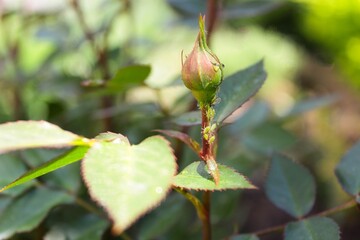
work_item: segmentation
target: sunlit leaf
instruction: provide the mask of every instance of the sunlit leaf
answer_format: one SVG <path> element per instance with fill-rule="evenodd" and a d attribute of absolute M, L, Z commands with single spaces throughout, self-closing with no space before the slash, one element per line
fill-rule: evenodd
<path fill-rule="evenodd" d="M 11 202 L 4 211 L 0 214 L 0 239 L 7 239 L 11 236 L 16 233 L 28 231 L 39 225 L 41 221 L 45 218 L 50 209 L 59 204 L 64 203 L 69 203 L 74 199 L 64 192 L 57 191 L 51 190 L 44 188 L 37 188 L 37 189 L 30 191 L 25 194 L 20 196 Z"/>
<path fill-rule="evenodd" d="M 8 151 L 28 148 L 47 147 L 62 147 L 78 145 L 86 145 L 86 139 L 82 138 L 79 136 L 70 132 L 63 130 L 59 127 L 50 123 L 43 121 L 18 121 L 15 122 L 0 124 L 0 153 Z"/>
<path fill-rule="evenodd" d="M 358 142 L 350 149 L 348 153 L 347 153 L 342 157 L 341 161 L 337 166 L 335 172 L 338 179 L 344 189 L 349 193 L 353 195 L 356 195 L 360 193 L 360 142 Z"/>
<path fill-rule="evenodd" d="M 251 184 L 244 176 L 238 173 L 234 170 L 224 165 L 218 164 L 218 167 L 220 175 L 220 180 L 217 186 L 213 180 L 213 177 L 208 173 L 206 165 L 204 162 L 197 161 L 190 164 L 176 176 L 173 184 L 178 187 L 186 189 L 203 190 L 208 190 L 212 191 L 216 190 L 237 189 L 252 189 L 256 187 Z"/>
<path fill-rule="evenodd" d="M 340 231 L 338 225 L 331 219 L 324 217 L 314 217 L 308 219 L 297 222 L 290 223 L 286 226 L 285 231 L 285 240 L 340 240 Z"/>
<path fill-rule="evenodd" d="M 45 183 L 47 186 L 57 188 L 65 189 L 71 192 L 75 192 L 79 190 L 81 183 L 80 169 L 79 162 L 75 162 L 64 167 L 59 168 L 54 171 L 45 174 L 41 176 L 41 181 Z M 32 169 L 38 168 L 49 163 L 53 160 L 67 154 L 65 153 L 69 151 L 69 149 L 29 149 L 21 152 L 21 157 L 31 170 Z M 13 175 L 12 179 L 5 184 L 8 184 L 12 181 L 14 181 L 14 177 L 17 177 L 26 174 L 26 171 L 21 172 L 23 173 L 17 175 Z M 12 188 L 3 192 L 5 193 L 19 188 L 24 185 L 22 184 Z"/>
<path fill-rule="evenodd" d="M 8 189 L 19 185 L 50 172 L 51 172 L 57 169 L 80 160 L 83 158 L 89 147 L 81 146 L 77 147 L 50 161 L 45 163 L 42 165 L 29 171 L 11 183 L 1 189 L 0 192 L 4 191 Z"/>
<path fill-rule="evenodd" d="M 218 96 L 220 100 L 219 104 L 215 104 L 215 110 L 216 112 L 214 120 L 219 123 L 220 123 L 227 117 L 243 104 L 247 101 L 260 89 L 264 82 L 267 76 L 263 66 L 263 60 L 257 63 L 228 77 L 224 79 L 223 83 L 221 84 Z"/>
<path fill-rule="evenodd" d="M 295 217 L 302 217 L 310 211 L 314 203 L 315 197 L 315 182 L 313 177 L 305 167 L 295 163 L 290 159 L 281 155 L 275 155 L 272 159 L 267 179 L 265 184 L 265 188 L 267 196 L 275 205 L 289 214 Z"/>
<path fill-rule="evenodd" d="M 139 217 L 159 203 L 170 189 L 176 169 L 175 157 L 167 141 L 160 137 L 151 137 L 146 139 L 138 145 L 131 145 L 124 141 L 103 142 L 95 143 L 86 156 L 82 164 L 82 174 L 92 198 L 105 208 L 114 222 L 113 230 L 117 233 L 120 233 L 127 228 Z"/>

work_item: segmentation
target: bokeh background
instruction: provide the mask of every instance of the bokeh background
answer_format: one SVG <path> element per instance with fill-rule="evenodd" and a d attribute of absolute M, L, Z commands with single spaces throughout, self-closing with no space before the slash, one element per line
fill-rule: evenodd
<path fill-rule="evenodd" d="M 267 0 L 220 0 L 213 30 L 209 34 L 211 47 L 225 66 L 225 77 L 264 58 L 268 79 L 256 97 L 241 108 L 233 120 L 234 124 L 224 127 L 220 134 L 219 160 L 246 174 L 261 189 L 257 191 L 225 192 L 213 193 L 213 219 L 215 239 L 221 239 L 239 232 L 250 232 L 291 221 L 290 217 L 271 204 L 265 197 L 263 186 L 270 155 L 275 151 L 283 152 L 310 169 L 317 181 L 317 198 L 312 214 L 340 204 L 350 198 L 341 188 L 334 174 L 334 168 L 346 151 L 360 138 L 360 0 Z M 209 1 L 177 0 L 68 0 L 0 0 L 0 123 L 18 120 L 46 120 L 86 137 L 95 137 L 99 132 L 110 131 L 122 133 L 135 143 L 153 134 L 152 130 L 175 128 L 185 130 L 197 138 L 199 127 L 176 126 L 183 113 L 194 109 L 192 97 L 180 81 L 181 52 L 190 53 L 197 34 L 197 16 L 208 12 Z M 169 198 L 155 211 L 141 219 L 122 239 L 198 239 L 201 229 L 191 205 L 179 196 L 170 193 Z M 53 209 L 41 223 L 29 233 L 16 234 L 13 239 L 77 239 L 68 232 L 82 231 L 87 222 L 78 220 L 78 228 L 63 223 L 69 220 L 60 213 L 69 212 L 84 216 L 75 203 Z M 131 76 L 117 93 L 104 93 L 101 89 L 103 83 L 114 76 L 117 70 L 135 64 L 151 65 L 151 73 L 144 83 L 132 83 Z M 34 157 L 46 162 L 54 153 L 45 151 L 24 151 L 15 165 L 2 161 L 0 182 L 3 186 L 34 165 Z M 73 193 L 90 202 L 80 178 L 77 164 L 59 172 L 59 180 L 40 179 L 41 183 L 50 181 L 57 186 L 68 186 Z M 360 220 L 358 212 L 352 209 L 332 216 L 340 224 L 343 240 L 354 240 L 360 237 Z M 18 198 L 34 184 L 14 193 L 0 195 L 0 214 L 12 198 Z M 107 222 L 99 219 L 98 234 L 92 239 L 111 239 Z M 178 146 L 180 168 L 196 158 L 187 150 Z M 260 239 L 281 239 L 281 233 L 274 233 Z M 70 176 L 67 183 L 60 179 Z M 12 159 L 18 159 L 20 155 L 12 155 Z"/>

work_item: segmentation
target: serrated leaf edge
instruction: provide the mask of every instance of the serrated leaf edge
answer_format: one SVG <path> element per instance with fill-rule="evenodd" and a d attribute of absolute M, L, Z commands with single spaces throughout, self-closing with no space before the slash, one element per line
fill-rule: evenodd
<path fill-rule="evenodd" d="M 218 191 L 235 190 L 247 189 L 254 190 L 258 189 L 259 188 L 254 185 L 253 185 L 251 181 L 248 180 L 247 176 L 244 175 L 240 173 L 234 169 L 226 165 L 222 164 L 219 164 L 217 165 L 224 166 L 232 171 L 237 174 L 241 176 L 251 185 L 250 187 L 234 188 L 222 188 L 218 189 L 214 188 L 215 189 L 197 188 L 186 187 L 175 185 L 173 182 L 173 186 L 182 189 L 200 191 L 212 191 L 210 192 Z M 222 178 L 221 179 L 221 174 L 220 177 L 220 183 Z M 207 180 L 209 180 L 208 178 Z"/>
<path fill-rule="evenodd" d="M 84 182 L 87 188 L 92 200 L 95 202 L 105 210 L 107 215 L 112 222 L 113 223 L 112 232 L 115 234 L 120 234 L 125 230 L 128 228 L 135 222 L 147 213 L 153 209 L 157 206 L 161 204 L 161 203 L 166 197 L 172 189 L 171 184 L 168 189 L 167 189 L 160 194 L 163 196 L 161 196 L 159 201 L 151 205 L 146 209 L 145 209 L 136 217 L 130 221 L 129 221 L 127 225 L 123 226 L 115 223 L 115 218 L 112 216 L 111 211 L 109 211 L 107 206 L 104 206 L 94 194 L 89 186 L 88 181 L 85 176 L 84 171 L 84 164 L 86 160 L 88 154 L 91 149 L 90 148 L 87 154 L 86 154 L 84 158 L 81 162 L 81 175 Z M 176 175 L 176 174 L 178 167 L 176 163 L 176 157 L 169 141 L 163 137 L 162 136 L 156 135 L 157 136 L 152 136 L 145 139 L 140 143 L 138 144 L 129 145 L 130 147 L 134 145 L 140 145 L 146 141 L 152 138 L 159 138 L 163 140 L 165 142 L 174 158 L 175 170 L 173 174 L 173 179 Z"/>

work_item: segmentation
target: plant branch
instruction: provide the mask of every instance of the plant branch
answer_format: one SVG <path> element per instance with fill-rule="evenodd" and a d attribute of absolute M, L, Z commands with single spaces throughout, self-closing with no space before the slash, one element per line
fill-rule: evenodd
<path fill-rule="evenodd" d="M 77 205 L 81 207 L 85 210 L 100 217 L 100 218 L 108 220 L 109 219 L 107 215 L 103 212 L 94 206 L 78 196 L 77 195 L 76 193 L 62 187 L 53 186 L 49 185 L 45 182 L 36 182 L 37 187 L 44 187 L 52 190 L 64 192 L 66 194 L 72 197 Z M 123 232 L 120 236 L 122 239 L 127 240 L 131 240 L 131 238 L 125 233 L 127 232 Z"/>
<path fill-rule="evenodd" d="M 206 215 L 205 221 L 203 223 L 203 239 L 206 240 L 210 240 L 211 238 L 211 220 L 210 216 L 211 198 L 211 192 L 207 191 L 206 190 L 203 194 L 203 203 Z"/>
<path fill-rule="evenodd" d="M 95 53 L 97 54 L 98 52 L 93 34 L 87 24 L 86 25 L 84 14 L 79 4 L 78 0 L 70 0 L 70 3 L 74 11 L 79 22 L 81 28 L 85 36 L 94 52 Z"/>
<path fill-rule="evenodd" d="M 107 216 L 103 213 L 97 208 L 96 208 L 81 198 L 80 198 L 74 194 L 68 192 L 71 196 L 75 198 L 75 202 L 81 207 L 88 211 L 89 212 L 93 213 L 102 218 L 108 219 L 107 218 Z"/>
<path fill-rule="evenodd" d="M 78 0 L 69 0 L 72 7 L 76 15 L 84 35 L 88 41 L 93 51 L 97 57 L 97 61 L 99 64 L 102 73 L 102 77 L 105 82 L 111 78 L 106 52 L 107 54 L 107 42 L 106 45 L 104 40 L 104 44 L 103 48 L 97 47 L 93 32 L 89 28 L 85 20 L 84 14 L 81 8 Z M 103 109 L 107 109 L 111 107 L 113 103 L 112 98 L 104 96 L 101 100 L 101 104 Z M 103 120 L 104 126 L 104 130 L 112 130 L 112 121 L 111 117 L 104 117 Z M 106 35 L 105 38 L 106 40 Z"/>
<path fill-rule="evenodd" d="M 79 205 L 81 207 L 89 212 L 94 214 L 100 217 L 101 218 L 107 219 L 107 216 L 97 208 L 93 206 L 92 205 L 81 198 L 77 196 L 77 194 L 63 187 L 50 185 L 47 182 L 37 181 L 36 184 L 37 187 L 43 187 L 52 190 L 56 191 L 60 191 L 68 195 L 74 199 L 75 203 Z"/>
<path fill-rule="evenodd" d="M 25 83 L 25 79 L 19 62 L 20 44 L 20 40 L 18 36 L 12 43 L 10 39 L 10 31 L 8 31 L 8 27 L 6 23 L 5 24 L 5 19 L 4 15 L 0 12 L 0 29 L 2 30 L 0 35 L 3 37 L 3 41 L 6 49 L 7 57 L 10 68 L 12 64 L 12 66 L 16 80 L 15 84 L 11 86 L 13 90 L 13 116 L 14 120 L 18 120 L 23 118 L 23 111 L 21 95 L 21 88 L 18 86 Z M 21 19 L 21 29 L 23 33 L 25 28 L 23 23 L 23 19 Z M 6 61 L 6 55 L 5 58 Z"/>
<path fill-rule="evenodd" d="M 209 213 L 210 206 L 210 192 L 204 192 L 203 199 L 203 203 L 196 197 L 190 193 L 182 189 L 176 187 L 175 190 L 183 195 L 192 203 L 196 210 L 198 216 L 202 223 L 202 239 L 205 240 L 211 240 L 211 231 L 210 212 Z"/>
<path fill-rule="evenodd" d="M 357 202 L 353 199 L 333 208 L 329 209 L 319 213 L 309 216 L 305 218 L 300 219 L 297 221 L 308 219 L 312 217 L 317 217 L 321 216 L 322 217 L 330 215 L 344 210 L 352 207 L 356 206 Z M 283 231 L 288 223 L 287 223 L 276 226 L 267 228 L 257 231 L 248 234 L 251 234 L 259 236 L 265 235 L 276 232 Z"/>
<path fill-rule="evenodd" d="M 94 34 L 88 26 L 85 20 L 84 14 L 79 4 L 78 0 L 70 0 L 71 5 L 76 15 L 79 22 L 81 28 L 92 49 L 97 56 L 98 60 L 99 63 L 102 70 L 102 74 L 103 80 L 107 81 L 110 77 L 110 73 L 106 54 L 107 48 L 106 50 L 107 43 L 102 49 L 101 47 L 97 47 L 96 42 L 94 36 Z M 110 25 L 107 29 L 111 29 Z"/>
<path fill-rule="evenodd" d="M 219 181 L 219 173 L 215 158 L 214 149 L 217 143 L 216 132 L 216 124 L 212 124 L 212 120 L 215 113 L 214 109 L 212 108 L 211 104 L 200 104 L 200 107 L 202 115 L 202 125 L 201 123 L 202 128 L 201 132 L 202 144 L 202 149 L 200 153 L 201 158 L 205 161 L 209 172 L 213 178 L 217 185 Z M 210 214 L 211 192 L 205 191 L 203 197 L 203 202 L 206 214 L 207 213 L 205 221 L 203 223 L 203 239 L 207 240 L 211 239 L 211 221 Z"/>
<path fill-rule="evenodd" d="M 211 37 L 218 17 L 219 5 L 219 4 L 218 0 L 208 0 L 207 3 L 207 11 L 206 15 L 207 23 L 207 44 L 210 46 Z M 177 140 L 175 149 L 177 150 L 175 152 L 178 157 L 180 160 L 183 153 L 183 146 L 184 146 L 181 141 Z M 188 111 L 193 111 L 197 109 L 197 101 L 194 100 L 189 107 Z M 189 130 L 189 127 L 185 126 L 186 127 L 182 127 L 181 132 L 185 133 L 187 134 Z M 204 141 L 203 144 L 204 146 Z"/>
<path fill-rule="evenodd" d="M 217 143 L 217 124 L 212 124 L 212 120 L 215 114 L 215 111 L 212 106 L 212 102 L 199 102 L 201 113 L 202 118 L 201 129 L 201 136 L 202 148 L 199 153 L 201 159 L 206 163 L 209 172 L 215 181 L 216 185 L 219 183 L 219 171 L 216 163 L 214 150 L 216 149 Z M 210 216 L 211 192 L 205 191 L 203 195 L 203 203 L 201 203 L 199 199 L 196 198 L 188 192 L 175 188 L 191 201 L 195 207 L 198 215 L 202 222 L 202 233 L 203 231 L 202 240 L 211 240 L 211 220 Z M 214 29 L 215 23 L 217 19 L 218 7 L 218 0 L 207 0 L 207 8 L 208 26 L 207 30 L 208 36 L 208 42 L 210 38 Z M 202 29 L 204 22 L 200 27 L 200 31 L 203 33 L 204 30 Z M 206 45 L 206 38 L 204 41 Z M 192 107 L 196 106 L 194 103 Z"/>
<path fill-rule="evenodd" d="M 216 162 L 215 150 L 217 145 L 217 124 L 212 124 L 212 120 L 215 114 L 215 111 L 211 105 L 212 104 L 206 104 L 200 106 L 202 117 L 202 125 L 201 123 L 202 129 L 201 135 L 202 141 L 202 150 L 200 153 L 201 158 L 204 160 L 208 168 L 208 170 L 217 185 L 219 183 L 220 179 L 218 168 Z"/>
<path fill-rule="evenodd" d="M 313 215 L 306 218 L 318 216 L 324 217 L 322 216 L 327 216 L 333 214 L 347 209 L 352 207 L 356 206 L 357 203 L 355 199 L 353 199 L 351 200 L 333 208 L 329 209 Z"/>
<path fill-rule="evenodd" d="M 175 190 L 180 193 L 187 199 L 192 203 L 196 210 L 197 214 L 199 218 L 202 222 L 204 224 L 206 223 L 207 219 L 208 212 L 206 212 L 206 209 L 203 203 L 196 197 L 187 191 L 183 189 L 176 187 L 174 187 Z"/>
<path fill-rule="evenodd" d="M 211 146 L 209 142 L 209 138 L 204 136 L 204 135 L 208 133 L 205 133 L 206 129 L 210 126 L 210 122 L 207 116 L 207 112 L 205 108 L 203 108 L 201 109 L 202 121 L 201 125 L 202 127 L 202 148 L 201 155 L 205 163 L 210 154 L 211 156 Z"/>

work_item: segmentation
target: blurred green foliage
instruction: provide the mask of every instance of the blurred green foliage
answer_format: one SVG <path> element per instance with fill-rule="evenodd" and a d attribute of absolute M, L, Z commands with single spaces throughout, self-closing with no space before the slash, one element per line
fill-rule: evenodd
<path fill-rule="evenodd" d="M 344 1 L 338 0 L 299 0 L 304 6 L 304 12 L 302 15 L 302 29 L 308 39 L 314 42 L 319 47 L 326 57 L 333 59 L 340 69 L 346 76 L 348 80 L 351 84 L 359 89 L 360 87 L 360 70 L 359 66 L 360 62 L 360 38 L 359 34 L 360 24 L 360 1 L 356 0 L 348 0 Z"/>
<path fill-rule="evenodd" d="M 154 129 L 182 129 L 188 110 L 195 110 L 192 98 L 180 81 L 181 51 L 190 52 L 197 32 L 196 23 L 197 14 L 206 12 L 206 1 L 160 0 L 110 0 L 78 1 L 83 16 L 81 21 L 71 1 L 53 0 L 8 1 L 0 1 L 0 123 L 18 120 L 47 120 L 77 134 L 91 137 L 108 130 L 121 133 L 136 143 L 153 134 Z M 339 124 L 339 115 L 346 117 L 342 107 L 328 107 L 338 99 L 331 96 L 319 97 L 316 89 L 304 90 L 298 81 L 309 56 L 314 57 L 306 45 L 311 41 L 315 52 L 322 52 L 326 59 L 347 76 L 346 80 L 359 88 L 360 38 L 360 2 L 356 0 L 319 0 L 273 1 L 223 0 L 221 13 L 211 38 L 211 47 L 225 65 L 225 77 L 262 59 L 268 74 L 268 81 L 260 91 L 260 99 L 246 104 L 227 120 L 219 135 L 220 142 L 218 150 L 219 161 L 246 175 L 260 188 L 259 193 L 239 192 L 220 192 L 213 195 L 213 209 L 214 239 L 220 239 L 238 232 L 248 232 L 288 221 L 289 217 L 285 216 L 264 198 L 264 177 L 272 153 L 281 152 L 291 156 L 308 166 L 315 176 L 318 187 L 315 211 L 323 210 L 348 198 L 340 189 L 333 171 L 343 152 L 360 134 L 350 137 L 336 128 L 345 125 L 352 125 L 351 133 L 355 132 L 355 124 L 349 124 L 347 119 Z M 10 235 L 15 234 L 11 239 L 37 239 L 44 236 L 49 239 L 200 239 L 201 227 L 190 204 L 182 196 L 172 194 L 154 211 L 145 216 L 121 237 L 112 237 L 109 229 L 110 221 L 90 199 L 80 179 L 78 164 L 73 164 L 0 195 L 0 229 Z M 50 150 L 28 150 L 9 155 L 0 155 L 0 184 L 5 185 L 23 173 L 63 153 Z M 192 151 L 172 140 L 172 145 L 179 153 L 178 160 L 179 170 L 199 159 Z M 343 230 L 343 239 L 351 239 L 345 228 L 349 222 L 359 222 L 353 213 L 334 216 Z M 1 214 L 14 217 L 28 215 L 30 223 L 9 226 L 9 222 Z M 200 127 L 195 122 L 187 131 L 195 140 L 199 138 Z M 108 80 L 113 81 L 118 91 L 109 93 L 105 87 Z M 137 77 L 133 78 L 124 73 L 130 69 L 137 71 Z M 309 102 L 298 101 L 310 95 L 314 97 Z M 282 25 L 288 25 L 293 31 L 282 30 Z M 116 77 L 126 75 L 121 84 Z M 276 235 L 265 239 L 280 239 L 280 235 Z M 321 111 L 312 111 L 319 107 L 327 107 Z M 359 123 L 356 114 L 352 122 Z M 190 116 L 196 120 L 196 113 Z M 289 20 L 288 15 L 296 16 Z"/>

